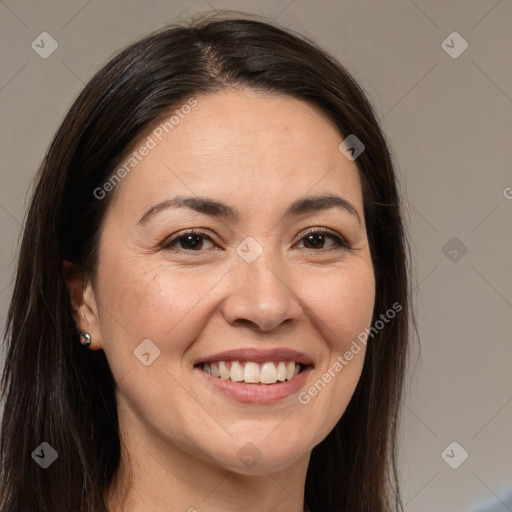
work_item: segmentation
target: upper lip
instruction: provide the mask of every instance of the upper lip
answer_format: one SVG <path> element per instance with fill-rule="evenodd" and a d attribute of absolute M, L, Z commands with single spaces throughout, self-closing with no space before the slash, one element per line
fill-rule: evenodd
<path fill-rule="evenodd" d="M 263 363 L 273 361 L 294 361 L 306 365 L 314 364 L 312 358 L 302 352 L 287 348 L 277 348 L 264 350 L 253 348 L 239 348 L 220 352 L 198 359 L 196 364 L 223 361 L 233 361 Z"/>

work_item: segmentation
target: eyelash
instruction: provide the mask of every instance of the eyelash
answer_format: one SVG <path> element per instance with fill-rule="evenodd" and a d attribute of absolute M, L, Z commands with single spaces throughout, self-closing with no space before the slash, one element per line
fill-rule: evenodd
<path fill-rule="evenodd" d="M 346 251 L 351 249 L 350 245 L 342 237 L 331 231 L 324 228 L 313 228 L 307 232 L 300 238 L 299 242 L 301 241 L 310 235 L 317 234 L 328 235 L 328 238 L 331 238 L 335 240 L 337 247 L 330 247 L 326 249 L 313 249 L 303 248 L 315 252 L 325 252 L 335 250 L 341 250 Z M 205 251 L 199 250 L 196 251 L 191 249 L 173 248 L 173 244 L 191 235 L 198 235 L 210 241 L 215 244 L 214 240 L 203 231 L 195 229 L 193 229 L 180 233 L 165 241 L 161 247 L 162 249 L 169 250 L 180 253 L 200 253 Z"/>

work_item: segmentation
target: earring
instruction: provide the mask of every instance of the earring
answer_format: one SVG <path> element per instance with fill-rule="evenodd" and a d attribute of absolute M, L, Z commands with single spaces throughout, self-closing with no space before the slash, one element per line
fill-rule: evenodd
<path fill-rule="evenodd" d="M 83 343 L 81 340 L 81 344 L 86 347 L 89 347 L 91 344 L 91 337 L 89 333 L 83 332 L 79 332 L 79 337 L 84 339 Z"/>

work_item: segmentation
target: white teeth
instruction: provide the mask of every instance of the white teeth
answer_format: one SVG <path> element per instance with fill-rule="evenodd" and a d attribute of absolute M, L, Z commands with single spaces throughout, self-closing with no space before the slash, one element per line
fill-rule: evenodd
<path fill-rule="evenodd" d="M 231 365 L 230 373 L 230 377 L 232 381 L 238 382 L 243 380 L 243 375 L 244 371 L 242 367 L 240 365 L 238 361 L 233 361 Z"/>
<path fill-rule="evenodd" d="M 224 361 L 220 361 L 219 365 L 220 377 L 221 379 L 226 380 L 228 379 L 230 374 L 228 370 Z"/>
<path fill-rule="evenodd" d="M 243 380 L 248 383 L 258 383 L 260 380 L 260 370 L 258 364 L 251 362 L 246 362 L 244 369 Z"/>
<path fill-rule="evenodd" d="M 286 379 L 286 366 L 284 362 L 282 361 L 280 361 L 277 368 L 277 380 L 281 381 L 285 381 Z"/>
<path fill-rule="evenodd" d="M 223 361 L 203 363 L 202 369 L 213 377 L 236 382 L 271 384 L 278 382 L 283 382 L 286 380 L 290 380 L 300 373 L 300 364 L 293 361 L 266 362 L 261 365 L 255 362 Z"/>
<path fill-rule="evenodd" d="M 217 363 L 211 363 L 210 366 L 210 374 L 214 377 L 220 377 L 220 373 L 219 368 Z"/>
<path fill-rule="evenodd" d="M 295 367 L 296 366 L 294 362 L 288 362 L 286 366 L 286 376 L 287 380 L 288 380 L 292 379 L 294 375 L 294 371 Z"/>
<path fill-rule="evenodd" d="M 267 384 L 271 384 L 277 382 L 277 371 L 274 362 L 269 362 L 262 365 L 260 373 L 260 382 Z"/>

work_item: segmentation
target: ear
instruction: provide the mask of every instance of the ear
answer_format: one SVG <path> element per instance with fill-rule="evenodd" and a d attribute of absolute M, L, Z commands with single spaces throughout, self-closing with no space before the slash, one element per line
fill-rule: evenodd
<path fill-rule="evenodd" d="M 79 269 L 73 264 L 65 260 L 62 265 L 62 269 L 69 295 L 73 312 L 73 318 L 78 331 L 86 332 L 91 335 L 91 344 L 88 348 L 94 350 L 99 350 L 103 348 L 102 343 L 100 326 L 97 303 L 91 280 Z"/>

